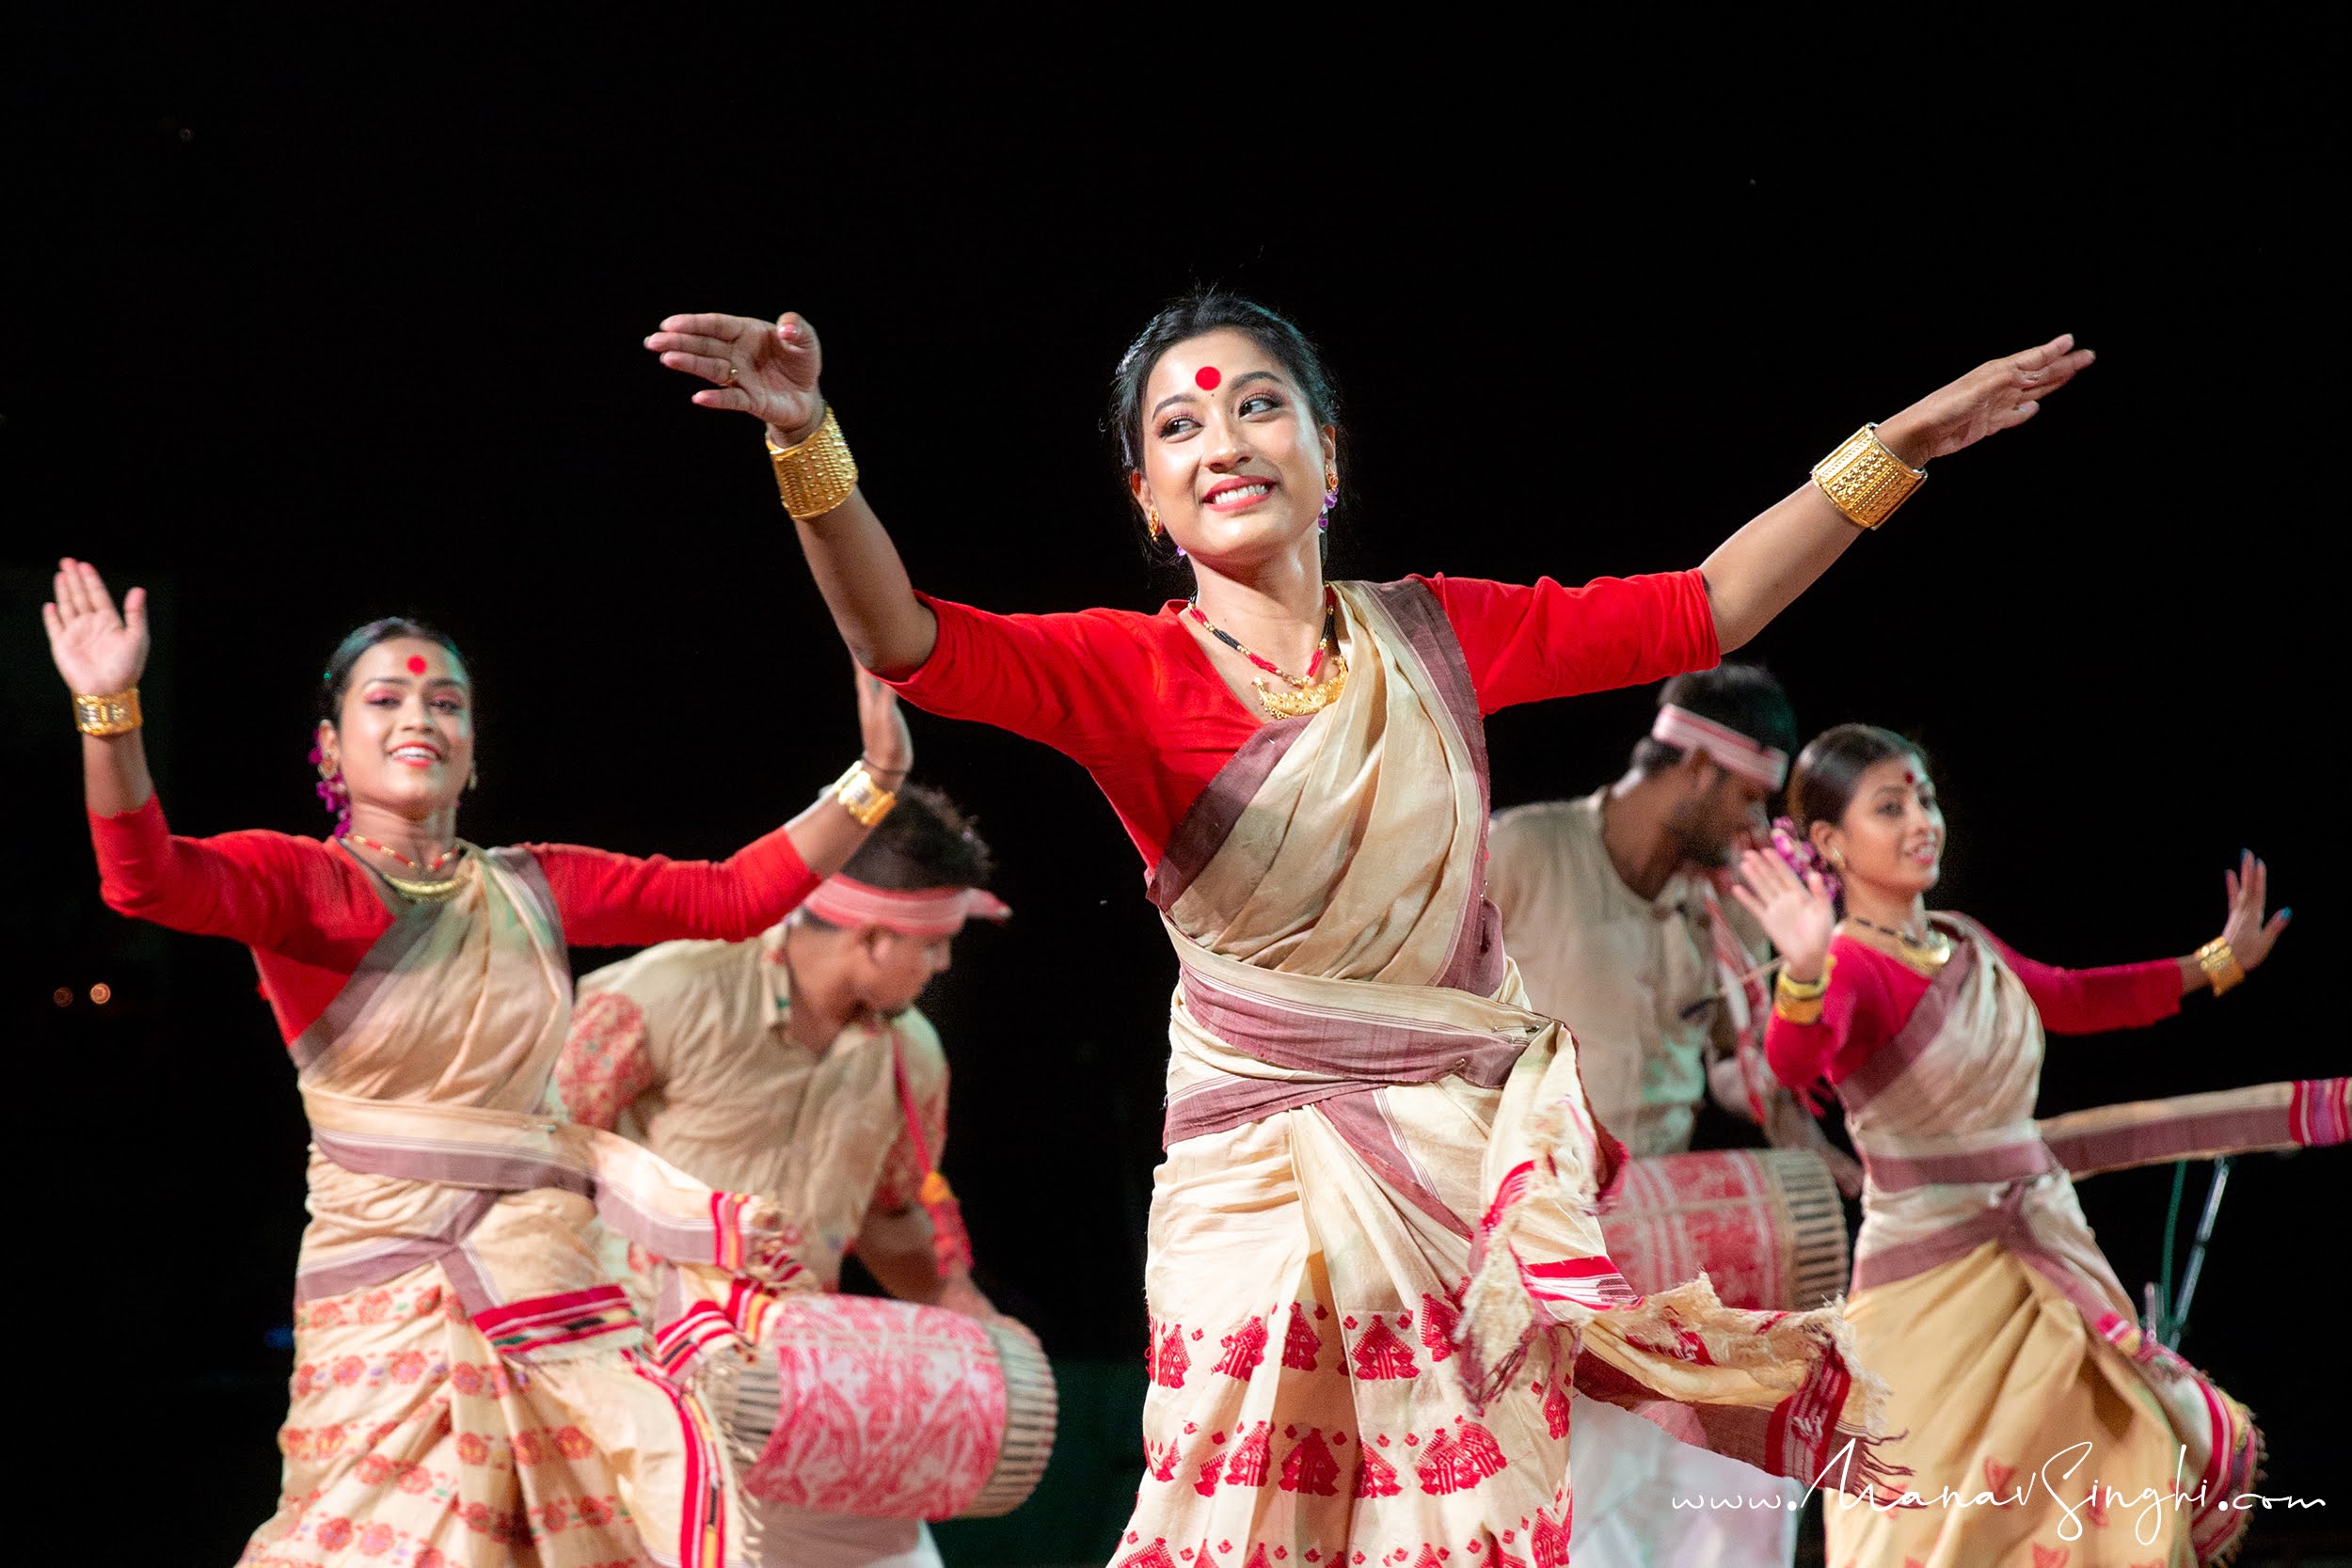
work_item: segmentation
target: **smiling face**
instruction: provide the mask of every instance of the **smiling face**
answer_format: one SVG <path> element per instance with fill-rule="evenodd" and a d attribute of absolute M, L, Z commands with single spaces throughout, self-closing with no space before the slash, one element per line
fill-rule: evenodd
<path fill-rule="evenodd" d="M 1137 507 L 1155 512 L 1174 542 L 1199 562 L 1220 571 L 1245 570 L 1308 547 L 1330 474 L 1335 474 L 1336 448 L 1332 428 L 1322 424 L 1279 358 L 1239 329 L 1222 328 L 1177 343 L 1162 354 L 1144 388 L 1140 435 L 1144 467 L 1129 478 Z"/>
<path fill-rule="evenodd" d="M 337 724 L 320 724 L 317 740 L 327 760 L 340 768 L 354 801 L 380 807 L 406 818 L 421 819 L 437 809 L 453 806 L 463 791 L 473 766 L 474 733 L 469 681 L 461 662 L 446 647 L 427 640 L 403 637 L 387 640 L 366 650 L 353 665 Z"/>
<path fill-rule="evenodd" d="M 1860 773 L 1848 806 L 1838 825 L 1814 824 L 1814 843 L 1836 863 L 1842 859 L 1839 874 L 1851 884 L 1863 884 L 1892 898 L 1908 901 L 1934 887 L 1940 877 L 1940 856 L 1947 834 L 1936 790 L 1919 757 L 1907 754 L 1882 759 Z"/>

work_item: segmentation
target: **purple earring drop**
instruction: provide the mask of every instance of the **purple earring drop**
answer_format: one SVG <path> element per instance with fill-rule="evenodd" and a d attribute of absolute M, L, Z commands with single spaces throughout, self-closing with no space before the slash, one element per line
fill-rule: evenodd
<path fill-rule="evenodd" d="M 322 771 L 314 791 L 325 809 L 337 817 L 333 836 L 339 838 L 348 833 L 350 822 L 350 804 L 348 788 L 338 767 L 329 771 Z M 315 768 L 325 768 L 326 758 L 322 749 L 314 744 L 309 754 L 309 760 Z"/>
<path fill-rule="evenodd" d="M 1330 514 L 1337 504 L 1338 497 L 1335 479 L 1327 477 L 1327 485 L 1316 525 L 1320 532 L 1327 532 Z"/>

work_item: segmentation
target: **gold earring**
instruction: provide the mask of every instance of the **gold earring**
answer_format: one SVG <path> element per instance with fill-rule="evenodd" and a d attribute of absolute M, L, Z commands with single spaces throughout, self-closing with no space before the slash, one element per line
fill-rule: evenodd
<path fill-rule="evenodd" d="M 1337 480 L 1336 471 L 1333 467 L 1327 465 L 1324 477 L 1326 482 L 1326 493 L 1335 492 L 1337 487 Z"/>
<path fill-rule="evenodd" d="M 1151 537 L 1155 544 L 1161 538 L 1163 531 L 1163 525 L 1157 514 L 1155 505 L 1147 502 L 1147 527 Z"/>
<path fill-rule="evenodd" d="M 470 767 L 467 787 L 469 791 L 478 788 L 480 782 L 478 765 Z"/>
<path fill-rule="evenodd" d="M 1845 863 L 1842 851 L 1833 847 L 1827 853 L 1825 858 L 1833 870 L 1843 870 Z"/>

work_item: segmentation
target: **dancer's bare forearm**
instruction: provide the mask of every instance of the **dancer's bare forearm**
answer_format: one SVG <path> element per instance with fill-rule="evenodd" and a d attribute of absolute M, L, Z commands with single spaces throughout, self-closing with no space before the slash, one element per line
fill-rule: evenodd
<path fill-rule="evenodd" d="M 937 640 L 937 618 L 914 594 L 896 545 L 859 490 L 831 513 L 795 525 L 813 576 L 853 657 L 865 668 L 885 677 L 904 676 L 921 666 L 929 657 Z"/>

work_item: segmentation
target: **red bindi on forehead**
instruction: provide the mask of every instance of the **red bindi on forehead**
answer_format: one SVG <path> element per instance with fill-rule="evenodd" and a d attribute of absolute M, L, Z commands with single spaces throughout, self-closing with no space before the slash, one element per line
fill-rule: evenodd
<path fill-rule="evenodd" d="M 1197 386 L 1203 390 L 1214 390 L 1220 385 L 1222 377 L 1218 369 L 1213 366 L 1205 366 L 1197 371 L 1194 378 Z"/>
<path fill-rule="evenodd" d="M 422 656 L 411 655 L 405 661 L 408 672 L 414 675 L 422 675 L 427 670 L 427 661 Z"/>

